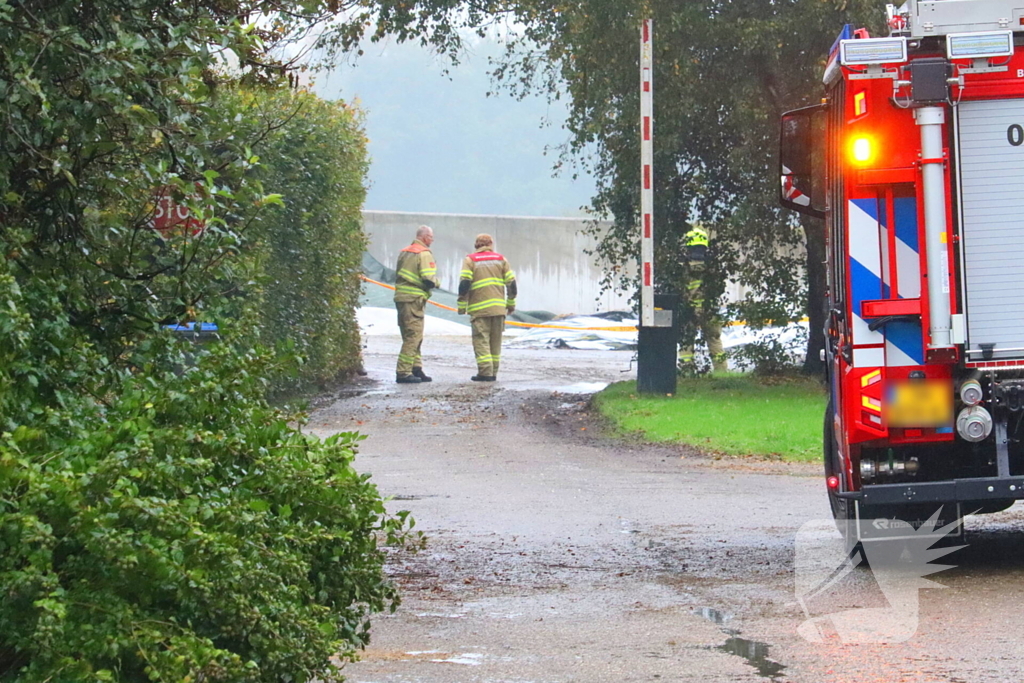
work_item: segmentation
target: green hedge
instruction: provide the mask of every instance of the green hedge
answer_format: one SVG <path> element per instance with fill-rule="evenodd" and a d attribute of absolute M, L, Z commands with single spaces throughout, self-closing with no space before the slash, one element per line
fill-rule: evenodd
<path fill-rule="evenodd" d="M 233 1 L 202 4 L 159 1 L 10 3 L 0 2 L 0 313 L 0 682 L 87 681 L 264 682 L 338 680 L 334 656 L 346 658 L 366 642 L 369 615 L 395 605 L 396 593 L 384 576 L 382 542 L 401 540 L 406 518 L 387 515 L 376 487 L 352 466 L 359 436 L 350 433 L 322 442 L 299 432 L 300 417 L 271 408 L 264 398 L 283 361 L 263 344 L 272 326 L 259 303 L 271 294 L 267 253 L 334 226 L 313 217 L 334 191 L 346 188 L 345 211 L 361 202 L 362 144 L 356 115 L 310 103 L 298 117 L 236 97 L 237 78 L 222 73 L 224 53 L 240 57 L 235 73 L 262 82 L 280 77 L 262 48 L 273 35 L 239 20 L 245 9 Z M 293 216 L 278 246 L 267 213 L 282 202 L 261 183 L 286 183 L 258 166 L 259 147 L 268 161 L 302 139 L 309 141 L 298 175 L 319 167 L 332 180 L 308 189 L 308 209 L 293 199 L 278 216 Z M 296 257 L 308 279 L 291 291 L 323 285 L 331 316 L 347 305 L 335 282 L 349 265 L 334 266 L 335 250 L 320 263 Z M 165 325 L 199 318 L 222 322 L 226 338 L 199 349 L 173 337 Z M 326 375 L 339 370 L 344 351 L 324 334 L 303 350 Z M 195 219 L 158 236 L 150 225 L 165 195 Z M 319 124 L 344 121 L 356 141 L 348 146 L 335 126 L 318 142 L 311 133 Z M 304 330 L 355 329 L 299 316 Z M 289 143 L 275 134 L 306 125 Z M 346 158 L 345 181 L 331 169 Z"/>
<path fill-rule="evenodd" d="M 62 304 L 47 283 L 19 283 L 0 260 L 0 351 L 0 592 L 0 681 L 219 681 L 265 683 L 338 679 L 331 657 L 349 658 L 368 640 L 369 614 L 394 606 L 398 596 L 382 572 L 384 556 L 378 542 L 399 542 L 406 519 L 388 517 L 376 487 L 352 466 L 359 435 L 347 432 L 323 441 L 295 431 L 291 417 L 265 405 L 263 378 L 274 358 L 241 344 L 216 343 L 185 363 L 191 350 L 163 334 L 142 342 L 126 360 L 134 368 L 113 370 L 92 351 L 89 340 L 67 323 Z"/>
<path fill-rule="evenodd" d="M 258 244 L 256 253 L 261 269 L 261 324 L 264 341 L 292 348 L 304 362 L 296 375 L 276 380 L 276 390 L 301 390 L 323 385 L 344 377 L 360 366 L 360 339 L 355 317 L 360 291 L 361 258 L 366 245 L 361 218 L 368 161 L 361 111 L 344 103 L 325 101 L 308 92 L 260 92 L 248 94 L 255 108 L 281 118 L 280 127 L 254 150 L 261 158 L 258 174 L 266 191 L 282 195 L 283 206 L 266 211 L 256 226 Z"/>

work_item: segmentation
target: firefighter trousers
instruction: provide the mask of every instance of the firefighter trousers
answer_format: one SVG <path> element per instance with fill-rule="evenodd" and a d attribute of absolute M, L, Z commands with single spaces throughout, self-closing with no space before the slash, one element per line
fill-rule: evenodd
<path fill-rule="evenodd" d="M 725 354 L 721 338 L 721 322 L 716 318 L 704 322 L 701 326 L 701 334 L 707 346 L 709 355 L 712 362 L 714 372 L 723 372 L 728 370 L 727 355 Z M 683 364 L 694 363 L 694 346 L 687 346 L 680 349 L 680 359 Z"/>
<path fill-rule="evenodd" d="M 502 341 L 505 319 L 504 315 L 476 317 L 472 319 L 472 338 L 474 351 L 478 368 L 478 375 L 490 377 L 496 376 L 499 368 Z"/>
<path fill-rule="evenodd" d="M 399 326 L 402 339 L 402 346 L 398 358 L 396 374 L 400 376 L 412 374 L 413 368 L 422 368 L 421 349 L 424 330 L 424 311 L 426 302 L 425 298 L 417 301 L 407 302 L 396 302 Z"/>

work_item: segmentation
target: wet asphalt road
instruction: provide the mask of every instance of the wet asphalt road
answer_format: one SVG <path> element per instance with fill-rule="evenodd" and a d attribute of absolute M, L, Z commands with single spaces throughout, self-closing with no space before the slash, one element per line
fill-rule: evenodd
<path fill-rule="evenodd" d="M 881 644 L 843 642 L 834 627 L 824 629 L 824 642 L 809 643 L 796 631 L 808 616 L 796 599 L 796 543 L 835 543 L 818 467 L 733 458 L 711 459 L 685 449 L 624 444 L 605 437 L 586 408 L 587 395 L 598 383 L 627 378 L 631 353 L 506 349 L 501 382 L 482 385 L 467 381 L 473 370 L 468 339 L 427 339 L 427 369 L 436 381 L 415 387 L 392 384 L 397 338 L 370 336 L 366 357 L 369 378 L 344 390 L 313 415 L 309 428 L 322 435 L 356 428 L 367 436 L 356 464 L 372 475 L 394 510 L 409 509 L 430 541 L 418 554 L 394 553 L 389 569 L 405 596 L 398 613 L 374 619 L 372 646 L 345 673 L 355 682 L 640 681 L 963 681 L 1024 681 L 1024 514 L 1019 506 L 1001 514 L 968 519 L 968 547 L 950 557 L 956 568 L 930 577 L 947 587 L 912 591 L 914 635 L 904 642 Z M 814 603 L 811 615 L 888 605 L 871 572 L 857 569 Z M 815 535 L 799 529 L 818 519 Z"/>

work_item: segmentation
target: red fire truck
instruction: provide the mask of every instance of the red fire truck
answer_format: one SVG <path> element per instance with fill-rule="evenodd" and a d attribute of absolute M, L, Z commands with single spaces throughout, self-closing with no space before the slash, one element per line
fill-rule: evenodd
<path fill-rule="evenodd" d="M 909 0 L 901 7 L 887 6 L 889 34 L 879 38 L 847 25 L 832 48 L 824 74 L 824 96 L 820 104 L 784 114 L 781 129 L 780 169 L 783 206 L 824 219 L 827 236 L 827 365 L 831 395 L 825 417 L 825 475 L 833 513 L 859 539 L 869 526 L 856 521 L 922 520 L 941 506 L 948 522 L 974 512 L 996 512 L 1024 497 L 1024 117 L 1024 0 Z"/>

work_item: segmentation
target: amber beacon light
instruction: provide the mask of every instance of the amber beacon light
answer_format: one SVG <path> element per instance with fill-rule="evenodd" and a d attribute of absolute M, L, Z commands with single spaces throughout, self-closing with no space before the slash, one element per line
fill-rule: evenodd
<path fill-rule="evenodd" d="M 850 148 L 850 153 L 852 161 L 859 165 L 865 165 L 871 162 L 874 157 L 874 144 L 872 138 L 865 136 L 858 136 L 853 138 Z"/>

